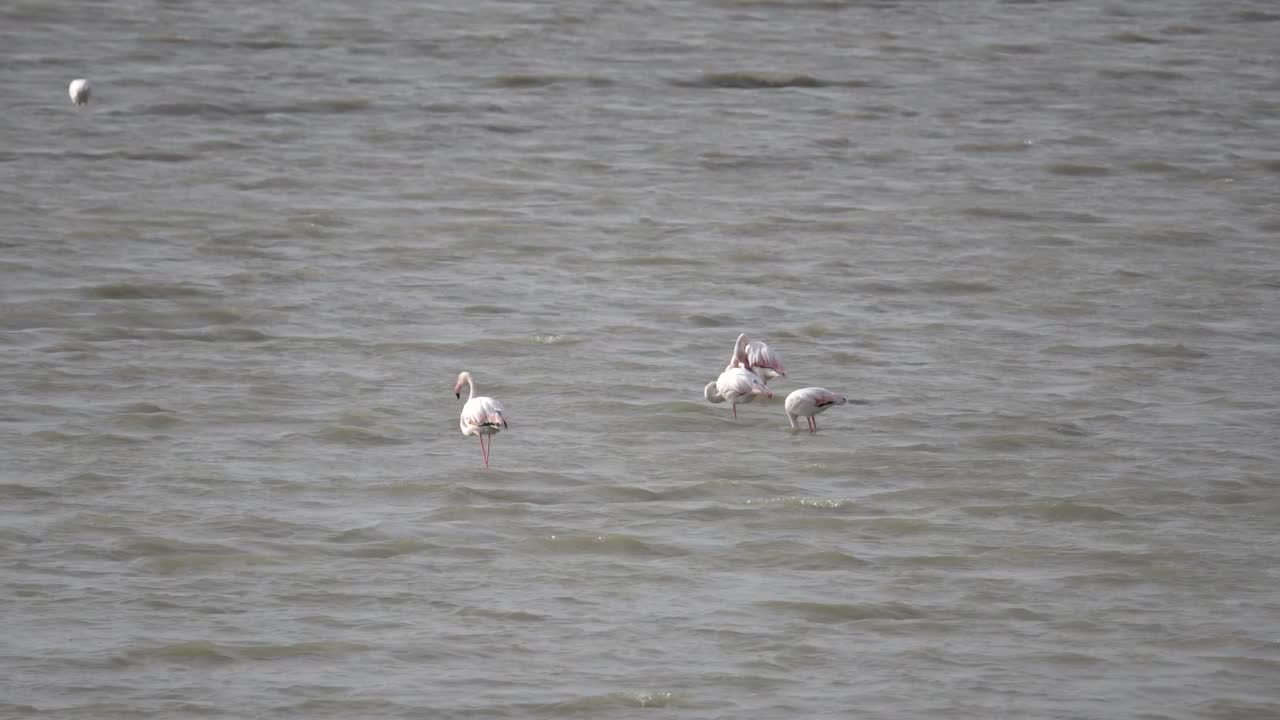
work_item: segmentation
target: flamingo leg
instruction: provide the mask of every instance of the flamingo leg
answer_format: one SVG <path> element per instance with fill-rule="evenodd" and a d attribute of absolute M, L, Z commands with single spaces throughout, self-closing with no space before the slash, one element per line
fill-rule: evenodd
<path fill-rule="evenodd" d="M 817 428 L 816 417 L 812 416 L 808 417 L 810 428 L 810 432 L 816 432 Z"/>
<path fill-rule="evenodd" d="M 488 461 L 488 453 L 487 449 L 485 445 L 484 435 L 478 435 L 479 439 L 482 456 L 483 465 L 486 469 L 489 466 Z"/>
<path fill-rule="evenodd" d="M 490 434 L 488 441 L 487 454 L 487 458 L 491 456 L 492 444 L 493 440 L 495 436 Z"/>
<path fill-rule="evenodd" d="M 736 411 L 736 403 L 732 404 L 733 417 L 736 421 L 737 418 Z"/>

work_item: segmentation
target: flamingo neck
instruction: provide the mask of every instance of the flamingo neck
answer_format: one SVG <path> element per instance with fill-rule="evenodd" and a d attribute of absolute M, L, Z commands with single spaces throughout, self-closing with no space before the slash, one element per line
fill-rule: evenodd
<path fill-rule="evenodd" d="M 745 362 L 741 362 L 745 357 L 745 351 L 749 340 L 747 335 L 741 333 L 737 338 L 729 366 L 730 368 L 741 365 L 745 367 Z"/>
<path fill-rule="evenodd" d="M 460 376 L 460 383 L 465 382 L 469 388 L 468 401 L 469 401 L 475 397 L 475 387 L 474 382 L 469 372 L 463 372 Z"/>

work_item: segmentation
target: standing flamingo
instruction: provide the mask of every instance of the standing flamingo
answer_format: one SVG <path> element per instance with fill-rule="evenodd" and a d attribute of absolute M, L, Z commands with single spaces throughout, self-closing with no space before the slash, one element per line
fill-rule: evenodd
<path fill-rule="evenodd" d="M 740 334 L 735 345 L 734 359 L 744 366 L 755 372 L 767 384 L 769 380 L 779 377 L 786 378 L 785 369 L 779 355 L 768 345 L 761 341 L 751 341 L 746 334 Z"/>
<path fill-rule="evenodd" d="M 772 398 L 773 394 L 758 376 L 744 368 L 731 364 L 719 377 L 715 382 L 709 383 L 704 389 L 704 395 L 711 403 L 730 402 L 733 412 L 733 416 L 736 420 L 736 405 L 750 403 L 756 395 L 762 395 L 767 398 Z"/>
<path fill-rule="evenodd" d="M 463 407 L 460 418 L 460 428 L 464 436 L 474 435 L 479 437 L 484 467 L 488 469 L 492 436 L 509 426 L 502 405 L 495 399 L 485 396 L 476 396 L 475 385 L 470 372 L 464 371 L 458 375 L 454 388 L 455 396 L 461 398 L 460 391 L 464 383 L 469 387 L 469 397 Z"/>
<path fill-rule="evenodd" d="M 74 105 L 79 106 L 87 104 L 90 98 L 91 90 L 91 83 L 86 79 L 74 79 L 69 86 L 69 95 Z"/>
<path fill-rule="evenodd" d="M 807 418 L 810 433 L 817 431 L 816 415 L 821 413 L 833 405 L 842 405 L 847 402 L 846 398 L 838 395 L 829 390 L 819 387 L 809 387 L 794 391 L 787 396 L 784 406 L 792 431 L 798 429 L 796 418 L 801 415 Z"/>

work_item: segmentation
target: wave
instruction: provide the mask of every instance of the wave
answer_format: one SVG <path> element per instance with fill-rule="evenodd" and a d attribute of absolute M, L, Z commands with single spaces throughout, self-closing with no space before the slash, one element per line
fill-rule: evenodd
<path fill-rule="evenodd" d="M 573 85 L 597 88 L 610 87 L 614 85 L 614 81 L 608 78 L 596 76 L 569 76 L 526 74 L 508 74 L 495 76 L 492 81 L 497 87 L 512 89 L 521 89 L 540 88 L 558 85 Z"/>
<path fill-rule="evenodd" d="M 963 507 L 962 511 L 970 515 L 981 517 L 1024 516 L 1055 522 L 1094 522 L 1127 519 L 1126 515 L 1102 506 L 1064 501 L 1051 501 L 1038 503 L 1003 505 L 987 505 Z"/>
<path fill-rule="evenodd" d="M 246 567 L 283 565 L 288 563 L 287 559 L 246 553 L 218 554 L 185 554 L 163 555 L 135 560 L 141 569 L 159 575 L 171 575 L 231 566 Z"/>
<path fill-rule="evenodd" d="M 119 282 L 99 285 L 80 287 L 81 294 L 91 298 L 116 300 L 202 297 L 212 295 L 208 290 L 188 284 Z"/>
<path fill-rule="evenodd" d="M 727 314 L 723 315 L 694 314 L 689 316 L 688 320 L 691 326 L 699 328 L 716 328 L 736 325 L 740 322 L 738 318 Z"/>
<path fill-rule="evenodd" d="M 1191 80 L 1190 76 L 1177 72 L 1165 70 L 1156 70 L 1145 68 L 1108 68 L 1097 71 L 1101 78 L 1120 80 L 1163 81 L 1176 81 Z"/>
<path fill-rule="evenodd" d="M 323 442 L 348 445 L 363 446 L 378 446 L 407 444 L 408 440 L 380 434 L 364 428 L 348 425 L 336 425 L 324 429 L 314 435 L 315 438 Z"/>
<path fill-rule="evenodd" d="M 141 109 L 142 114 L 172 117 L 234 117 L 280 115 L 313 114 L 329 115 L 361 112 L 370 108 L 372 103 L 369 99 L 357 97 L 314 100 L 292 104 L 264 105 L 241 105 L 206 102 L 188 102 L 162 103 L 146 106 Z"/>
<path fill-rule="evenodd" d="M 1145 343 L 1126 343 L 1121 344 L 1098 346 L 1085 346 L 1069 344 L 1058 344 L 1041 349 L 1042 354 L 1059 355 L 1098 356 L 1104 354 L 1128 354 L 1151 357 L 1166 358 L 1199 359 L 1210 357 L 1208 352 L 1189 347 L 1181 343 L 1169 344 Z"/>
<path fill-rule="evenodd" d="M 867 84 L 860 81 L 834 82 L 820 79 L 807 74 L 769 71 L 735 71 L 719 73 L 707 73 L 695 78 L 670 80 L 670 84 L 679 87 L 717 89 L 771 89 L 794 88 L 815 88 L 831 86 L 861 87 Z"/>
<path fill-rule="evenodd" d="M 501 315 L 514 313 L 516 310 L 512 308 L 504 306 L 481 304 L 483 305 L 473 305 L 462 308 L 463 315 Z"/>
<path fill-rule="evenodd" d="M 1130 164 L 1129 167 L 1133 171 L 1141 173 L 1164 174 L 1184 174 L 1190 171 L 1187 168 L 1160 161 L 1137 161 Z"/>
<path fill-rule="evenodd" d="M 1027 43 L 990 43 L 985 46 L 986 50 L 996 54 L 1026 55 L 1039 54 L 1045 54 L 1048 50 L 1047 46 L 1043 44 Z"/>
<path fill-rule="evenodd" d="M 1109 34 L 1105 37 L 1108 41 L 1124 44 L 1163 44 L 1167 41 L 1131 31 L 1123 31 Z"/>
<path fill-rule="evenodd" d="M 420 553 L 429 550 L 437 550 L 442 548 L 417 538 L 402 538 L 385 542 L 368 543 L 357 545 L 338 554 L 348 557 L 382 559 Z"/>
<path fill-rule="evenodd" d="M 982 219 L 1029 221 L 1036 219 L 1036 215 L 1025 211 L 1008 208 L 1001 208 L 981 206 L 975 206 L 962 209 L 962 213 L 969 216 Z"/>
<path fill-rule="evenodd" d="M 83 163 L 103 161 L 115 163 L 121 160 L 143 162 L 185 162 L 199 159 L 201 155 L 195 154 L 159 150 L 143 151 L 119 151 L 97 152 L 79 151 L 61 152 L 36 150 L 27 152 L 0 153 L 0 162 L 17 160 L 21 158 L 40 159 L 68 159 Z"/>
<path fill-rule="evenodd" d="M 762 541 L 741 543 L 735 549 L 738 553 L 732 559 L 733 563 L 755 567 L 780 568 L 814 571 L 833 571 L 868 566 L 868 562 L 850 554 L 834 550 L 817 550 L 807 544 L 787 541 Z"/>
<path fill-rule="evenodd" d="M 956 145 L 954 149 L 959 152 L 978 154 L 991 154 L 1020 153 L 1028 151 L 1036 147 L 1032 142 L 1025 140 L 1011 140 L 1007 141 L 976 143 L 964 143 Z"/>
<path fill-rule="evenodd" d="M 221 328 L 207 331 L 179 332 L 160 330 L 150 330 L 122 327 L 97 328 L 86 335 L 85 339 L 97 342 L 107 342 L 117 340 L 166 340 L 208 342 L 259 342 L 271 339 L 271 337 L 260 331 L 248 328 Z"/>
<path fill-rule="evenodd" d="M 500 611 L 487 608 L 471 607 L 465 607 L 458 610 L 456 614 L 462 617 L 476 617 L 488 619 L 517 621 L 522 622 L 534 622 L 552 619 L 548 616 L 522 611 Z"/>
<path fill-rule="evenodd" d="M 113 420 L 129 426 L 143 427 L 151 429 L 161 429 L 181 422 L 176 414 L 167 412 L 144 412 L 142 413 L 124 413 L 114 416 Z"/>
<path fill-rule="evenodd" d="M 608 502 L 643 502 L 658 501 L 662 499 L 662 494 L 646 488 L 635 486 L 616 485 L 595 487 L 591 490 L 592 494 Z"/>
<path fill-rule="evenodd" d="M 305 657 L 331 657 L 368 651 L 370 647 L 364 644 L 346 641 L 319 641 L 296 643 L 223 644 L 205 640 L 193 640 L 130 650 L 126 654 L 127 659 L 133 661 L 162 660 L 201 664 L 222 664 L 244 659 L 259 660 Z"/>
<path fill-rule="evenodd" d="M 535 539 L 531 544 L 538 549 L 557 553 L 594 554 L 651 557 L 659 557 L 683 554 L 675 549 L 661 548 L 629 535 L 607 534 L 605 535 L 552 535 Z"/>
<path fill-rule="evenodd" d="M 961 295 L 978 294 L 999 292 L 1000 288 L 984 282 L 947 279 L 941 279 L 924 282 L 919 285 L 918 289 L 927 294 L 950 295 Z"/>
<path fill-rule="evenodd" d="M 539 706 L 537 709 L 552 716 L 569 715 L 584 715 L 595 717 L 608 710 L 622 708 L 659 708 L 671 706 L 678 702 L 679 696 L 672 692 L 631 693 L 616 692 L 602 695 L 589 696 L 547 705 Z"/>
<path fill-rule="evenodd" d="M 615 261 L 618 265 L 629 266 L 685 266 L 706 265 L 705 261 L 688 258 L 684 258 L 661 255 L 646 255 L 621 258 Z"/>
<path fill-rule="evenodd" d="M 56 495 L 56 493 L 41 488 L 28 485 L 18 484 L 0 484 L 0 499 L 9 500 L 25 500 L 52 497 Z"/>
<path fill-rule="evenodd" d="M 784 614 L 797 616 L 811 621 L 828 623 L 839 622 L 853 622 L 869 620 L 912 620 L 926 617 L 924 612 L 909 605 L 898 603 L 872 604 L 851 604 L 793 601 L 763 601 L 755 604 L 764 609 Z"/>
<path fill-rule="evenodd" d="M 76 434 L 53 430 L 43 430 L 31 433 L 28 437 L 47 442 L 62 443 L 84 442 L 94 446 L 102 445 L 107 446 L 130 445 L 147 442 L 143 439 L 112 433 L 88 433 Z"/>
<path fill-rule="evenodd" d="M 744 504 L 763 506 L 770 506 L 807 511 L 851 511 L 858 508 L 856 502 L 850 499 L 840 498 L 827 498 L 808 496 L 786 496 L 761 499 L 747 499 Z"/>
<path fill-rule="evenodd" d="M 223 545 L 212 543 L 192 543 L 155 536 L 146 536 L 128 542 L 122 549 L 123 557 L 131 559 L 160 556 L 166 556 L 182 554 L 231 554 L 237 552 L 232 548 Z"/>
<path fill-rule="evenodd" d="M 1074 177 L 1099 177 L 1111 174 L 1111 169 L 1104 166 L 1076 163 L 1050 163 L 1044 166 L 1045 171 L 1051 174 Z"/>

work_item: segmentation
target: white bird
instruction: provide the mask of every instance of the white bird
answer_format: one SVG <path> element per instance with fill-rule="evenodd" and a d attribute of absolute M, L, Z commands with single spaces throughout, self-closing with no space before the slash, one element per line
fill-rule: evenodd
<path fill-rule="evenodd" d="M 509 426 L 502 405 L 495 399 L 485 396 L 476 396 L 474 382 L 469 372 L 463 371 L 458 376 L 454 387 L 455 397 L 460 398 L 460 390 L 465 383 L 469 388 L 469 397 L 463 407 L 460 418 L 460 427 L 464 436 L 479 436 L 484 467 L 488 469 L 492 436 Z"/>
<path fill-rule="evenodd" d="M 730 402 L 733 410 L 733 416 L 736 420 L 736 405 L 750 403 L 758 394 L 771 399 L 773 394 L 758 376 L 744 368 L 730 365 L 715 382 L 709 383 L 704 389 L 704 395 L 711 403 Z"/>
<path fill-rule="evenodd" d="M 766 384 L 771 380 L 778 377 L 786 377 L 785 369 L 779 355 L 768 345 L 761 341 L 751 341 L 746 334 L 740 334 L 735 345 L 734 360 L 756 373 Z"/>
<path fill-rule="evenodd" d="M 73 104 L 77 106 L 86 105 L 90 99 L 91 89 L 90 82 L 86 79 L 75 79 L 70 83 L 69 90 L 69 94 Z"/>
<path fill-rule="evenodd" d="M 786 414 L 792 430 L 798 430 L 796 419 L 799 415 L 807 418 L 810 433 L 817 431 L 816 415 L 821 413 L 833 405 L 842 405 L 847 402 L 846 398 L 838 395 L 827 389 L 819 387 L 808 387 L 793 391 L 787 397 L 784 404 Z"/>

